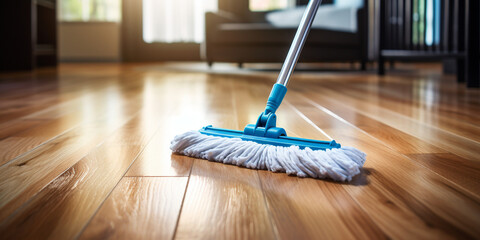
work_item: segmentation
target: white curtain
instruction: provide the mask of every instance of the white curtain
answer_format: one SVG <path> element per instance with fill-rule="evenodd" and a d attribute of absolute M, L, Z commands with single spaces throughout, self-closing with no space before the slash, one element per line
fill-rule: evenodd
<path fill-rule="evenodd" d="M 164 42 L 168 43 L 181 42 L 195 42 L 199 43 L 204 40 L 205 12 L 210 11 L 217 11 L 217 0 L 143 0 L 143 37 L 144 41 L 149 43 L 156 42 Z"/>

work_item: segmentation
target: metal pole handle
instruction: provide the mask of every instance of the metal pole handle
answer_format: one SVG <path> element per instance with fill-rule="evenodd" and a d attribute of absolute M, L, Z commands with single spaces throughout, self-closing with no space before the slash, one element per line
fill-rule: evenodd
<path fill-rule="evenodd" d="M 310 0 L 305 11 L 290 48 L 277 80 L 277 83 L 282 85 L 287 86 L 290 77 L 293 72 L 307 37 L 314 19 L 317 11 L 321 3 L 321 0 Z"/>

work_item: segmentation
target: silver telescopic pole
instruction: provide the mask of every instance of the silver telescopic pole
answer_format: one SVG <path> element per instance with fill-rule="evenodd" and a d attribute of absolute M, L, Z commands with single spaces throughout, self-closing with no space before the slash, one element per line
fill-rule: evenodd
<path fill-rule="evenodd" d="M 321 3 L 321 0 L 310 0 L 305 11 L 290 48 L 277 80 L 277 83 L 282 85 L 287 86 L 290 77 L 293 72 L 307 37 L 317 11 Z"/>

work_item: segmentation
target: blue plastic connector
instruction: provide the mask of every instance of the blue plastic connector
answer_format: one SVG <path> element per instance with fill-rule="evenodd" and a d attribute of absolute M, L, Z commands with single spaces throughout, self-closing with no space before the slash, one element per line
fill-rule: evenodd
<path fill-rule="evenodd" d="M 244 134 L 249 135 L 264 137 L 274 138 L 278 138 L 281 136 L 286 136 L 286 131 L 282 128 L 276 128 L 276 117 L 275 113 L 282 101 L 288 89 L 284 85 L 278 84 L 274 84 L 268 99 L 266 107 L 264 112 L 262 112 L 257 120 L 256 124 L 250 124 L 246 126 L 244 130 Z"/>
<path fill-rule="evenodd" d="M 261 113 L 257 120 L 256 124 L 248 124 L 243 131 L 215 128 L 210 125 L 205 127 L 200 130 L 200 133 L 207 135 L 234 138 L 240 138 L 247 141 L 253 141 L 261 144 L 265 144 L 288 147 L 293 145 L 303 149 L 307 147 L 313 150 L 322 150 L 335 148 L 339 148 L 342 146 L 333 140 L 331 141 L 326 141 L 288 137 L 285 130 L 282 128 L 276 127 L 276 117 L 275 113 L 282 101 L 287 91 L 286 87 L 280 84 L 275 84 L 268 99 L 265 111 Z"/>
<path fill-rule="evenodd" d="M 280 105 L 285 95 L 286 95 L 287 89 L 285 86 L 277 83 L 278 84 L 274 84 L 268 99 L 267 104 L 265 111 L 265 113 L 271 113 L 269 112 L 275 113 L 278 108 Z"/>

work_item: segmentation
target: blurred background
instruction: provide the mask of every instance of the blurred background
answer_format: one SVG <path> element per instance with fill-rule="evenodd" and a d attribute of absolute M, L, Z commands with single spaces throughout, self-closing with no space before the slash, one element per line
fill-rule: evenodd
<path fill-rule="evenodd" d="M 1 71 L 30 70 L 40 66 L 54 66 L 60 62 L 124 62 L 191 61 L 204 62 L 210 66 L 219 62 L 234 63 L 241 67 L 246 63 L 282 63 L 308 0 L 89 0 L 22 0 L 18 1 L 4 1 L 0 2 L 1 24 Z M 456 74 L 459 82 L 465 82 L 472 87 L 478 86 L 479 64 L 479 1 L 460 0 L 324 0 L 317 16 L 300 61 L 317 63 L 326 62 L 336 62 L 349 63 L 352 68 L 360 70 L 375 70 L 380 74 L 385 74 L 385 62 L 393 69 L 395 62 L 437 62 L 443 64 L 443 73 Z"/>

